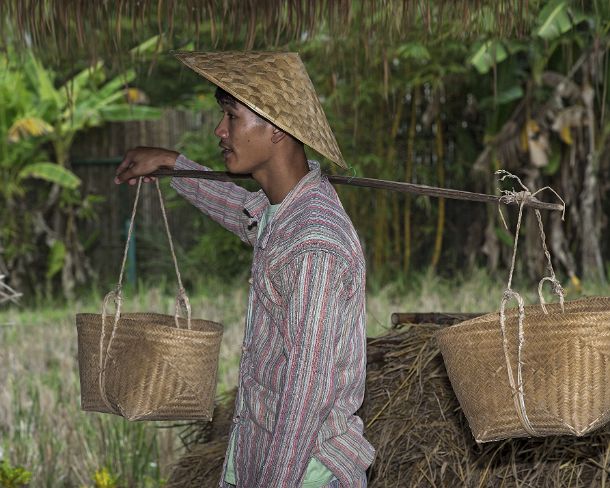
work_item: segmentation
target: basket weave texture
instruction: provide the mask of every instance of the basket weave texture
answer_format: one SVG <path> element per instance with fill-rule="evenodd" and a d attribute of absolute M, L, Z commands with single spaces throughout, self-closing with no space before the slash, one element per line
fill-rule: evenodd
<path fill-rule="evenodd" d="M 211 420 L 213 414 L 219 356 L 223 327 L 215 322 L 191 318 L 190 306 L 182 285 L 160 191 L 157 183 L 162 212 L 179 283 L 176 311 L 174 316 L 155 313 L 121 313 L 121 284 L 141 186 L 141 179 L 137 191 L 117 289 L 106 296 L 101 314 L 82 313 L 76 315 L 78 338 L 78 357 L 81 391 L 81 405 L 83 410 L 115 414 L 130 420 Z M 106 312 L 111 299 L 115 302 L 116 310 L 112 316 Z M 186 318 L 178 316 L 181 308 L 186 312 Z"/>
<path fill-rule="evenodd" d="M 536 436 L 567 435 L 582 436 L 610 421 L 610 297 L 593 297 L 566 302 L 563 314 L 559 304 L 547 305 L 548 315 L 544 314 L 539 304 L 526 306 L 523 327 L 526 340 L 522 352 L 523 390 L 527 416 Z M 477 441 L 484 442 L 507 438 L 533 436 L 524 427 L 514 403 L 514 393 L 507 379 L 508 372 L 503 350 L 499 314 L 494 312 L 439 331 L 436 336 L 452 386 Z M 506 310 L 506 325 L 512 344 L 517 344 L 518 308 Z M 509 351 L 512 365 L 517 364 L 517 347 L 511 347 Z"/>
<path fill-rule="evenodd" d="M 524 203 L 541 191 L 531 193 L 516 176 L 500 169 L 501 179 L 516 178 L 524 192 L 504 191 L 507 200 L 514 199 L 520 203 L 508 284 L 502 299 L 499 312 L 469 320 L 437 332 L 436 337 L 452 386 L 477 443 L 517 437 L 538 437 L 554 435 L 584 435 L 610 421 L 610 297 L 591 297 L 564 303 L 564 291 L 555 275 L 539 210 L 535 211 L 549 274 L 540 281 L 538 289 L 540 305 L 525 306 L 522 297 L 511 288 Z M 544 282 L 550 282 L 559 300 L 558 304 L 545 305 L 542 290 Z M 505 310 L 506 302 L 515 298 L 519 307 Z"/>
<path fill-rule="evenodd" d="M 219 353 L 222 335 L 222 325 L 210 321 L 192 319 L 190 331 L 184 319 L 178 319 L 182 328 L 175 328 L 174 316 L 150 313 L 129 313 L 121 315 L 111 347 L 105 352 L 108 356 L 104 378 L 106 396 L 111 408 L 103 400 L 100 385 L 100 342 L 102 327 L 102 314 L 84 314 L 76 315 L 81 393 L 81 405 L 83 410 L 117 414 L 131 420 L 211 419 L 213 413 Z M 113 316 L 106 316 L 106 327 L 112 326 Z M 108 346 L 109 334 L 105 334 L 104 349 Z"/>

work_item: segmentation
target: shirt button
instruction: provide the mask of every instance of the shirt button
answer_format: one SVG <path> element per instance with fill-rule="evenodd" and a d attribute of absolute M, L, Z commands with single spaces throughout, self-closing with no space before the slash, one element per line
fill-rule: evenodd
<path fill-rule="evenodd" d="M 235 424 L 239 423 L 240 419 L 240 417 L 239 416 L 235 416 L 235 418 L 234 416 L 232 420 Z"/>

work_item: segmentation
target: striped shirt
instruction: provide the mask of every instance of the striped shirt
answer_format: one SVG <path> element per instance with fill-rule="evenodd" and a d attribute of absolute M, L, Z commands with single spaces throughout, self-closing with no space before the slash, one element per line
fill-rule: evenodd
<path fill-rule="evenodd" d="M 331 470 L 344 488 L 363 487 L 363 474 L 374 458 L 374 449 L 363 436 L 363 421 L 354 414 L 363 401 L 366 369 L 365 296 L 365 263 L 357 235 L 332 186 L 321 174 L 318 163 L 310 161 L 310 170 L 282 201 L 274 218 L 258 237 L 256 225 L 270 203 L 263 191 L 250 192 L 232 183 L 184 178 L 172 179 L 172 186 L 191 203 L 254 248 L 249 299 L 250 314 L 245 329 L 234 418 L 230 435 L 235 437 L 236 486 L 251 488 L 300 487 L 310 458 L 314 457 Z M 207 169 L 179 155 L 175 169 Z M 226 458 L 219 487 L 229 487 L 225 480 Z"/>

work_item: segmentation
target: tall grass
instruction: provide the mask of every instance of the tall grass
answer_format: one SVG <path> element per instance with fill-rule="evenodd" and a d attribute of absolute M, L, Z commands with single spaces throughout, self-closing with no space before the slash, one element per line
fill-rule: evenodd
<path fill-rule="evenodd" d="M 159 422 L 128 422 L 116 416 L 81 412 L 77 360 L 77 346 L 74 316 L 76 312 L 98 312 L 101 304 L 99 293 L 69 306 L 53 306 L 40 304 L 29 309 L 18 307 L 0 310 L 0 457 L 14 466 L 22 466 L 32 472 L 31 486 L 42 487 L 94 486 L 93 475 L 104 467 L 119 480 L 119 486 L 138 487 L 161 486 L 168 473 L 169 466 L 180 454 L 179 426 Z M 390 313 L 395 312 L 422 311 L 496 311 L 505 284 L 478 270 L 470 275 L 448 280 L 426 275 L 417 276 L 408 282 L 396 284 L 375 290 L 367 295 L 368 335 L 381 335 L 390 328 Z M 221 290 L 203 290 L 190 296 L 195 316 L 221 322 L 225 327 L 220 359 L 218 393 L 225 392 L 236 385 L 244 318 L 247 304 L 247 284 L 244 280 Z M 124 311 L 153 311 L 173 313 L 173 298 L 156 287 L 149 287 L 138 293 L 127 294 Z M 585 286 L 587 294 L 608 294 L 608 290 Z M 525 293 L 528 303 L 535 302 L 535 292 Z M 573 289 L 569 298 L 576 298 Z"/>
<path fill-rule="evenodd" d="M 76 312 L 100 312 L 101 295 L 94 296 L 69 306 L 36 305 L 28 309 L 16 307 L 0 311 L 0 459 L 8 460 L 10 466 L 22 466 L 32 473 L 31 486 L 41 487 L 72 486 L 95 486 L 94 475 L 105 467 L 113 477 L 119 477 L 119 486 L 140 487 L 160 487 L 168 474 L 169 465 L 177 458 L 181 444 L 179 437 L 180 427 L 164 422 L 129 422 L 117 416 L 82 412 L 80 408 L 80 390 L 77 361 L 77 340 L 74 316 Z M 236 384 L 237 370 L 247 298 L 247 283 L 233 288 L 231 292 L 213 296 L 203 293 L 191 297 L 192 309 L 197 316 L 223 323 L 226 328 L 221 349 L 218 391 L 222 392 Z M 123 311 L 156 311 L 173 314 L 174 298 L 160 291 L 162 286 L 149 288 L 138 293 L 127 293 Z"/>

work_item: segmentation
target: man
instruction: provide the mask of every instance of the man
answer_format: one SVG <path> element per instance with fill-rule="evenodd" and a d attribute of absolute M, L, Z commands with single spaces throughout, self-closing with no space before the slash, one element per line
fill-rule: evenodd
<path fill-rule="evenodd" d="M 364 438 L 362 420 L 354 414 L 363 401 L 366 367 L 365 299 L 365 263 L 357 235 L 332 186 L 320 172 L 319 163 L 305 159 L 304 142 L 340 166 L 346 167 L 310 80 L 298 55 L 293 53 L 177 53 L 179 60 L 218 86 L 216 96 L 224 115 L 215 130 L 227 169 L 233 173 L 250 173 L 263 189 L 252 193 L 232 183 L 174 177 L 171 185 L 190 202 L 254 248 L 250 290 L 233 424 L 220 486 L 254 488 L 283 487 L 366 487 L 366 470 L 374 458 L 374 449 Z M 161 167 L 208 170 L 173 151 L 155 148 L 138 148 L 128 152 L 117 170 L 116 182 L 136 183 L 136 177 L 146 175 Z"/>

